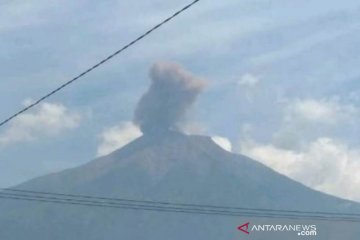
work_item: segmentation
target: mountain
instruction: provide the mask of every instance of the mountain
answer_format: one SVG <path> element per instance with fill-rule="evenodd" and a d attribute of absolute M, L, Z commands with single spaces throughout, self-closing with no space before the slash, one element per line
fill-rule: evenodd
<path fill-rule="evenodd" d="M 207 136 L 190 136 L 170 131 L 165 131 L 161 133 L 145 135 L 107 156 L 101 157 L 82 166 L 37 178 L 17 186 L 19 189 L 100 196 L 145 200 L 255 208 L 360 213 L 360 204 L 335 197 L 313 190 L 274 171 L 258 162 L 241 155 L 233 154 L 222 149 Z M 0 200 L 0 239 L 13 240 L 72 239 L 76 240 L 115 239 L 146 239 L 150 240 L 167 239 L 225 240 L 230 239 L 299 239 L 293 232 L 267 233 L 257 232 L 251 235 L 244 234 L 236 229 L 237 226 L 249 221 L 254 224 L 317 224 L 318 235 L 312 239 L 356 239 L 360 232 L 359 223 L 304 220 L 294 220 L 200 215 L 127 210 L 33 202 L 6 200 Z"/>

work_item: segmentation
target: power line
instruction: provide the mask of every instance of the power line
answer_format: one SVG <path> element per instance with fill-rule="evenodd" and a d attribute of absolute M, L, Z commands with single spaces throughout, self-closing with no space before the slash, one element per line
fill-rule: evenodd
<path fill-rule="evenodd" d="M 77 205 L 97 207 L 118 208 L 123 209 L 140 210 L 181 213 L 204 214 L 211 215 L 259 217 L 269 218 L 302 219 L 306 219 L 328 221 L 343 221 L 360 222 L 360 215 L 342 216 L 343 215 L 329 216 L 313 213 L 315 212 L 310 212 L 311 214 L 296 214 L 289 212 L 283 213 L 287 211 L 281 211 L 271 210 L 274 212 L 262 212 L 257 209 L 251 211 L 247 210 L 235 211 L 230 209 L 237 209 L 235 208 L 231 208 L 216 206 L 223 209 L 210 208 L 208 205 L 203 205 L 183 204 L 183 206 L 179 206 L 179 204 L 169 203 L 166 207 L 158 204 L 163 202 L 143 201 L 137 201 L 126 199 L 120 199 L 123 202 L 119 202 L 118 198 L 98 198 L 89 196 L 85 201 L 83 195 L 71 195 L 79 198 L 70 197 L 65 194 L 52 194 L 47 193 L 42 195 L 31 193 L 28 193 L 34 191 L 20 191 L 20 194 L 18 190 L 14 193 L 0 192 L 0 198 L 18 200 L 32 201 L 52 203 Z M 100 201 L 95 199 L 103 199 Z M 21 192 L 27 192 L 25 194 Z M 110 203 L 109 200 L 113 200 Z"/>
<path fill-rule="evenodd" d="M 151 211 L 162 212 L 183 213 L 209 215 L 231 216 L 236 217 L 253 217 L 285 219 L 302 220 L 310 220 L 333 221 L 360 222 L 359 218 L 332 217 L 320 216 L 308 216 L 286 215 L 272 214 L 250 213 L 239 212 L 223 211 L 215 211 L 204 209 L 205 210 L 200 209 L 176 208 L 161 207 L 147 206 L 143 206 L 135 204 L 126 205 L 122 205 L 84 201 L 67 199 L 68 200 L 63 199 L 43 198 L 32 197 L 10 196 L 4 196 L 0 194 L 0 198 L 7 199 L 19 200 L 52 203 L 71 205 L 77 205 L 95 207 L 115 208 L 120 209 L 138 210 Z"/>
<path fill-rule="evenodd" d="M 220 206 L 214 205 L 196 204 L 182 203 L 178 203 L 159 201 L 136 200 L 132 199 L 116 198 L 104 197 L 84 195 L 74 194 L 57 193 L 53 192 L 37 191 L 20 189 L 4 188 L 0 188 L 0 190 L 7 192 L 26 193 L 34 194 L 39 196 L 42 195 L 58 196 L 65 197 L 69 197 L 81 199 L 92 199 L 101 201 L 106 200 L 118 202 L 125 202 L 145 204 L 152 204 L 169 206 L 190 207 L 196 207 L 217 209 L 238 210 L 250 211 L 273 212 L 287 213 L 304 214 L 317 214 L 333 216 L 338 216 L 359 217 L 360 219 L 360 214 L 350 213 L 338 213 L 334 212 L 314 211 L 285 210 L 277 209 L 255 208 L 234 207 L 230 206 Z"/>
<path fill-rule="evenodd" d="M 98 207 L 115 208 L 137 210 L 157 211 L 164 212 L 184 213 L 201 214 L 211 215 L 232 216 L 238 216 L 245 217 L 243 216 L 254 217 L 275 218 L 298 219 L 296 220 L 306 219 L 332 221 L 360 221 L 360 219 L 348 218 L 330 218 L 319 216 L 298 216 L 284 215 L 270 214 L 248 213 L 237 212 L 219 211 L 215 211 L 198 209 L 178 208 L 161 207 L 147 206 L 143 206 L 135 204 L 123 205 L 118 204 L 100 203 L 92 201 L 83 201 L 79 200 L 51 198 L 46 198 L 29 197 L 15 195 L 5 196 L 0 194 L 0 198 L 19 200 L 32 201 L 50 203 L 68 204 L 85 206 Z"/>
<path fill-rule="evenodd" d="M 30 109 L 34 107 L 43 101 L 61 90 L 74 82 L 87 74 L 95 69 L 99 67 L 130 47 L 149 35 L 153 32 L 185 11 L 200 1 L 201 0 L 196 0 L 181 9 L 176 12 L 172 15 L 153 27 L 135 39 L 107 57 L 91 67 L 81 73 L 67 82 L 63 84 L 49 93 L 40 98 L 28 106 L 17 112 L 1 122 L 0 127 L 1 127 L 21 114 Z"/>

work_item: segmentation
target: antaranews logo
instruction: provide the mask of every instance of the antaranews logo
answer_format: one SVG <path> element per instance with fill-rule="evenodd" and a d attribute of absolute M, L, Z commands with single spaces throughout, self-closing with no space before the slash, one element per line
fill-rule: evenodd
<path fill-rule="evenodd" d="M 245 234 L 249 234 L 249 230 L 248 232 L 250 222 L 248 222 L 244 224 L 239 226 L 237 229 L 245 233 Z"/>
<path fill-rule="evenodd" d="M 293 232 L 297 234 L 299 236 L 317 236 L 317 229 L 316 225 L 304 225 L 300 224 L 292 225 L 272 225 L 274 224 L 251 225 L 249 221 L 237 227 L 237 229 L 245 234 L 249 234 L 253 232 Z"/>

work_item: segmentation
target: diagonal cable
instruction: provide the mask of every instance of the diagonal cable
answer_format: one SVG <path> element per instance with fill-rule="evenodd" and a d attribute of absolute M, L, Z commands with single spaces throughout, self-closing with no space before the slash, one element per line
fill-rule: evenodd
<path fill-rule="evenodd" d="M 135 44 L 152 33 L 153 32 L 161 27 L 165 24 L 173 19 L 200 1 L 201 0 L 196 0 L 181 9 L 176 12 L 172 15 L 153 27 L 135 39 L 107 57 L 78 75 L 60 86 L 55 89 L 19 111 L 4 120 L 0 123 L 0 127 L 1 127 L 12 120 L 25 112 L 30 109 L 34 107 L 46 99 L 55 94 L 64 88 L 76 81 L 97 68 L 104 64 L 116 56 Z"/>

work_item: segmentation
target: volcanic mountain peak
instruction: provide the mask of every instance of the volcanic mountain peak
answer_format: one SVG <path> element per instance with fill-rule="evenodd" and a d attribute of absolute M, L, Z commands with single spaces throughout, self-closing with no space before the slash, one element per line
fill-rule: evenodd
<path fill-rule="evenodd" d="M 167 131 L 160 134 L 146 134 L 122 148 L 82 166 L 34 179 L 17 187 L 23 189 L 132 199 L 226 206 L 236 206 L 240 207 L 315 211 L 348 212 L 360 211 L 359 204 L 320 193 L 277 173 L 256 161 L 225 151 L 213 142 L 209 136 L 190 136 L 171 131 Z M 29 202 L 3 201 L 0 207 L 0 239 L 15 239 L 112 239 L 122 236 L 134 239 L 191 239 L 192 234 L 197 234 L 199 239 L 238 239 L 236 232 L 231 231 L 238 223 L 249 219 L 222 218 L 151 213 L 146 212 L 76 207 Z M 141 226 L 141 233 L 132 227 L 137 225 Z M 338 239 L 336 235 L 332 238 L 327 235 L 322 239 Z M 321 225 L 325 229 L 332 230 L 331 226 Z M 16 230 L 12 225 L 16 221 Z M 201 226 L 196 225 L 201 222 Z"/>
<path fill-rule="evenodd" d="M 324 194 L 313 190 L 278 173 L 258 162 L 241 155 L 234 154 L 226 151 L 213 142 L 211 137 L 187 135 L 173 131 L 167 131 L 160 134 L 146 134 L 130 143 L 122 148 L 79 167 L 54 174 L 35 179 L 19 187 L 22 188 L 44 190 L 55 189 L 59 191 L 118 196 L 134 198 L 158 199 L 197 202 L 206 202 L 210 204 L 242 205 L 246 206 L 294 209 L 314 209 L 321 208 L 325 210 L 335 208 L 346 211 L 354 207 L 360 209 L 357 204 Z"/>

